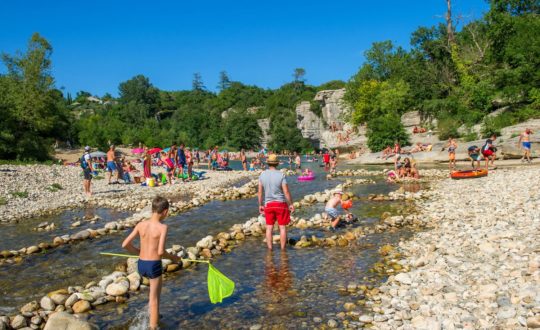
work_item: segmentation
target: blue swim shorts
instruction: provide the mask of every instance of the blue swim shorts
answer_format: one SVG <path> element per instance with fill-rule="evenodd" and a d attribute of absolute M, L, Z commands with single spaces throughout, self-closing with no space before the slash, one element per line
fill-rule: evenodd
<path fill-rule="evenodd" d="M 108 171 L 112 172 L 117 170 L 116 165 L 117 164 L 113 161 L 108 161 L 107 164 L 107 171 Z"/>
<path fill-rule="evenodd" d="M 163 272 L 161 260 L 143 260 L 139 259 L 138 262 L 138 271 L 141 276 L 151 279 L 157 278 L 161 276 Z"/>
<path fill-rule="evenodd" d="M 522 145 L 524 149 L 530 150 L 531 148 L 531 142 L 522 142 Z"/>
<path fill-rule="evenodd" d="M 332 220 L 337 218 L 339 215 L 339 213 L 337 209 L 335 208 L 325 208 L 325 212 L 332 218 Z"/>

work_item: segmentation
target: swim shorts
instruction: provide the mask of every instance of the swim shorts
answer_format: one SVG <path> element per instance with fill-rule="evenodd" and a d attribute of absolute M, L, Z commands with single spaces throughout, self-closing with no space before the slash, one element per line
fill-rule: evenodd
<path fill-rule="evenodd" d="M 479 160 L 479 156 L 481 155 L 478 154 L 470 154 L 470 158 L 474 160 L 474 161 L 478 161 Z"/>
<path fill-rule="evenodd" d="M 84 171 L 83 172 L 84 180 L 92 180 L 92 175 L 90 169 L 91 168 L 86 168 L 82 170 Z"/>
<path fill-rule="evenodd" d="M 289 224 L 290 220 L 290 212 L 287 203 L 275 201 L 276 202 L 269 202 L 265 205 L 264 210 L 266 221 L 266 225 L 274 225 L 277 220 L 279 226 L 285 226 Z"/>
<path fill-rule="evenodd" d="M 138 262 L 138 273 L 142 276 L 151 279 L 157 278 L 161 276 L 163 272 L 162 264 L 161 260 L 143 260 L 139 259 Z"/>
<path fill-rule="evenodd" d="M 522 145 L 524 149 L 530 150 L 531 148 L 531 142 L 522 142 Z"/>
<path fill-rule="evenodd" d="M 117 170 L 116 165 L 114 161 L 108 161 L 107 164 L 107 171 L 112 172 Z"/>
<path fill-rule="evenodd" d="M 487 150 L 483 150 L 482 153 L 484 157 L 488 157 L 492 155 L 493 155 L 493 151 L 489 149 Z"/>
<path fill-rule="evenodd" d="M 335 208 L 325 208 L 325 212 L 330 216 L 332 220 L 336 219 L 339 215 L 339 213 L 337 209 Z"/>

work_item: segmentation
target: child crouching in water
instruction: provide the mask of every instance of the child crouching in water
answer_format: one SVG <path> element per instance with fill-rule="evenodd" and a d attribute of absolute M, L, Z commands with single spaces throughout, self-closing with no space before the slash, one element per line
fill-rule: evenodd
<path fill-rule="evenodd" d="M 140 275 L 148 278 L 150 283 L 149 301 L 150 323 L 150 329 L 157 329 L 159 314 L 159 305 L 162 282 L 162 258 L 166 258 L 178 263 L 181 259 L 165 251 L 166 238 L 167 234 L 167 226 L 161 222 L 168 216 L 169 204 L 168 200 L 160 196 L 156 196 L 152 203 L 152 215 L 150 219 L 140 222 L 122 244 L 122 247 L 134 254 L 139 255 L 138 266 L 138 271 Z M 140 249 L 133 246 L 132 242 L 138 235 L 140 239 Z"/>
<path fill-rule="evenodd" d="M 342 200 L 342 195 L 344 194 L 342 190 L 336 189 L 333 193 L 333 195 L 327 203 L 325 207 L 325 211 L 330 218 L 331 222 L 331 229 L 335 229 L 339 224 L 341 220 L 341 216 L 337 210 L 337 206 L 341 204 Z M 346 216 L 346 220 L 349 221 L 353 220 L 354 216 L 345 207 L 344 210 L 347 214 Z"/>

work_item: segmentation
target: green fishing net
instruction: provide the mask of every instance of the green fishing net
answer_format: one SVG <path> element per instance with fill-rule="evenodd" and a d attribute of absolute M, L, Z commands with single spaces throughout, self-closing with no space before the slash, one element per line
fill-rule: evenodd
<path fill-rule="evenodd" d="M 209 263 L 208 266 L 209 266 L 207 279 L 208 285 L 208 291 L 210 300 L 213 304 L 222 302 L 224 298 L 226 298 L 232 295 L 236 284 L 224 275 L 217 269 L 213 265 Z"/>

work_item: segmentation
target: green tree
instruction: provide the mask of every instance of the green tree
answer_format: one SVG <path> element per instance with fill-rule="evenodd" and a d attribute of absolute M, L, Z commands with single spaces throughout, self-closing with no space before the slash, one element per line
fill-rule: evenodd
<path fill-rule="evenodd" d="M 368 147 L 374 152 L 380 151 L 389 146 L 393 145 L 395 141 L 399 142 L 402 146 L 409 144 L 409 137 L 402 124 L 399 116 L 392 114 L 386 114 L 386 115 L 374 118 L 368 122 L 367 129 Z"/>
<path fill-rule="evenodd" d="M 54 139 L 65 139 L 68 135 L 59 127 L 64 127 L 70 116 L 65 106 L 65 102 L 61 93 L 54 89 L 54 80 L 50 72 L 52 47 L 43 37 L 36 33 L 30 38 L 26 53 L 14 55 L 2 54 L 2 60 L 7 69 L 7 74 L 1 78 L 0 109 L 2 109 L 2 132 L 0 142 L 4 144 L 0 148 L 0 158 L 9 159 L 14 158 L 44 160 L 50 157 L 51 146 Z"/>
<path fill-rule="evenodd" d="M 293 74 L 294 82 L 303 82 L 305 81 L 304 77 L 306 73 L 305 69 L 301 68 L 295 68 Z"/>
<path fill-rule="evenodd" d="M 230 79 L 226 71 L 221 71 L 219 77 L 218 89 L 221 91 L 225 90 L 225 89 L 229 88 L 229 87 L 231 83 Z"/>
<path fill-rule="evenodd" d="M 244 148 L 247 149 L 257 149 L 260 145 L 260 141 L 262 133 L 260 128 L 257 123 L 256 118 L 252 115 L 240 110 L 229 111 L 224 123 L 224 130 L 225 142 L 227 146 L 238 149 Z"/>
<path fill-rule="evenodd" d="M 192 83 L 192 90 L 195 91 L 204 91 L 206 88 L 203 83 L 201 74 L 197 72 L 198 73 L 194 73 Z"/>

